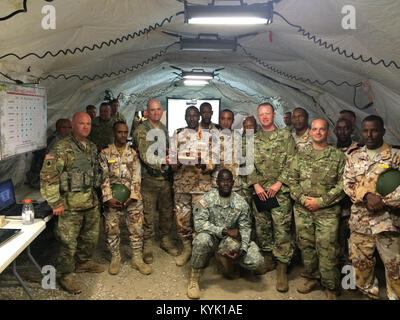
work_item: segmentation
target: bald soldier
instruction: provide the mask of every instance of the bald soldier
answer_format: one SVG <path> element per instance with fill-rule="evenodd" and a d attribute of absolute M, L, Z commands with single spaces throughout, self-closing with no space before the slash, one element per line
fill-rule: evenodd
<path fill-rule="evenodd" d="M 143 258 L 146 263 L 153 263 L 153 253 L 152 248 L 154 236 L 154 218 L 157 213 L 159 214 L 159 227 L 161 239 L 160 247 L 172 256 L 177 256 L 178 252 L 175 246 L 171 240 L 171 233 L 173 222 L 173 206 L 172 187 L 170 179 L 170 168 L 166 161 L 166 155 L 165 151 L 169 146 L 169 136 L 168 129 L 161 122 L 163 111 L 160 101 L 152 99 L 147 102 L 147 115 L 148 119 L 139 124 L 133 135 L 134 144 L 138 149 L 139 154 L 142 166 L 142 179 L 141 192 L 143 200 L 144 212 L 144 241 Z M 150 149 L 155 140 L 163 145 L 164 151 L 164 157 L 160 154 L 155 154 Z"/>
<path fill-rule="evenodd" d="M 339 219 L 341 210 L 340 203 L 344 196 L 342 178 L 345 162 L 345 155 L 334 146 L 328 145 L 327 138 L 329 134 L 329 126 L 327 121 L 323 119 L 317 119 L 312 122 L 310 133 L 312 144 L 298 151 L 291 164 L 288 174 L 290 178 L 285 180 L 290 187 L 291 197 L 295 200 L 294 211 L 297 239 L 297 243 L 300 249 L 305 271 L 301 275 L 307 279 L 297 289 L 298 293 L 306 294 L 317 288 L 320 280 L 328 299 L 336 299 L 340 276 L 337 264 L 339 251 L 338 237 Z"/>
<path fill-rule="evenodd" d="M 41 193 L 53 210 L 53 214 L 58 217 L 56 224 L 55 233 L 59 243 L 59 251 L 56 261 L 56 267 L 60 285 L 68 292 L 77 294 L 81 292 L 80 285 L 74 277 L 73 272 L 103 272 L 105 267 L 92 261 L 92 256 L 98 242 L 100 214 L 98 204 L 98 200 L 95 188 L 100 186 L 99 167 L 96 146 L 87 139 L 91 129 L 91 117 L 85 112 L 77 112 L 72 119 L 72 133 L 64 139 L 58 142 L 46 156 L 40 176 L 41 180 Z"/>
<path fill-rule="evenodd" d="M 257 115 L 262 127 L 255 135 L 254 144 L 254 166 L 255 168 L 248 178 L 248 184 L 253 187 L 255 192 L 261 201 L 265 201 L 268 198 L 276 197 L 280 206 L 272 209 L 261 212 L 258 211 L 255 205 L 253 206 L 255 218 L 256 232 L 260 248 L 264 256 L 264 264 L 257 273 L 262 274 L 275 269 L 275 258 L 278 262 L 276 289 L 281 292 L 288 292 L 287 267 L 291 261 L 294 249 L 291 238 L 292 210 L 292 203 L 290 197 L 288 186 L 284 184 L 282 179 L 284 171 L 288 169 L 291 160 L 295 153 L 295 142 L 289 131 L 285 129 L 278 129 L 273 122 L 276 115 L 274 108 L 270 103 L 266 102 L 259 105 Z"/>

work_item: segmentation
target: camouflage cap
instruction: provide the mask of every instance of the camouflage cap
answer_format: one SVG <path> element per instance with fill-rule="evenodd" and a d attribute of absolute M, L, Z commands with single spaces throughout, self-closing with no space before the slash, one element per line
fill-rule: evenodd
<path fill-rule="evenodd" d="M 233 238 L 228 236 L 221 241 L 217 252 L 222 255 L 225 252 L 229 253 L 230 252 L 235 252 L 239 253 L 241 247 L 241 243 L 237 240 Z"/>

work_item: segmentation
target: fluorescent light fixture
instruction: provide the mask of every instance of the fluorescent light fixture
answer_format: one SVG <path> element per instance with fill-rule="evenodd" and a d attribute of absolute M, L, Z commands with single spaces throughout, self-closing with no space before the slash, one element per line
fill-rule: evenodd
<path fill-rule="evenodd" d="M 221 24 L 232 25 L 267 24 L 272 23 L 273 17 L 273 2 L 252 4 L 243 4 L 241 0 L 241 5 L 231 6 L 233 5 L 227 5 L 217 6 L 213 4 L 205 5 L 189 5 L 185 2 L 185 23 L 194 24 L 214 24 L 221 25 Z"/>
<path fill-rule="evenodd" d="M 197 38 L 183 38 L 183 36 L 180 40 L 180 49 L 186 51 L 236 51 L 237 47 L 237 39 L 222 39 L 218 38 L 212 39 L 203 39 L 199 37 Z"/>
<path fill-rule="evenodd" d="M 183 71 L 182 74 L 182 78 L 186 79 L 195 80 L 210 80 L 214 78 L 214 73 L 212 72 L 207 72 L 201 71 L 203 72 L 195 71 Z"/>
<path fill-rule="evenodd" d="M 201 86 L 208 85 L 209 83 L 208 81 L 204 80 L 191 80 L 187 79 L 189 80 L 184 80 L 184 85 L 189 86 Z"/>

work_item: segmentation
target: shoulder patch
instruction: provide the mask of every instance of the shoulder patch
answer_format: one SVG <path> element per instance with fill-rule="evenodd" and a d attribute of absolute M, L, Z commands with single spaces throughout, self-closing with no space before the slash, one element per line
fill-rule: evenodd
<path fill-rule="evenodd" d="M 200 199 L 199 202 L 202 206 L 204 209 L 208 204 L 204 199 Z"/>
<path fill-rule="evenodd" d="M 53 154 L 46 154 L 45 159 L 46 160 L 51 160 L 55 159 L 55 155 Z"/>

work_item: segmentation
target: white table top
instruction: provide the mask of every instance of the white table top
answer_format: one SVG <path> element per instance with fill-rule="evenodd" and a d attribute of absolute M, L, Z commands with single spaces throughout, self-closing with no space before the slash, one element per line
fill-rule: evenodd
<path fill-rule="evenodd" d="M 3 228 L 16 229 L 22 229 L 19 233 L 4 243 L 0 245 L 0 274 L 11 263 L 12 263 L 25 248 L 30 245 L 33 240 L 45 229 L 46 225 L 46 219 L 35 219 L 33 224 L 27 225 L 23 225 L 21 219 L 13 216 L 6 219 L 7 223 Z M 50 215 L 49 219 L 52 217 Z"/>

